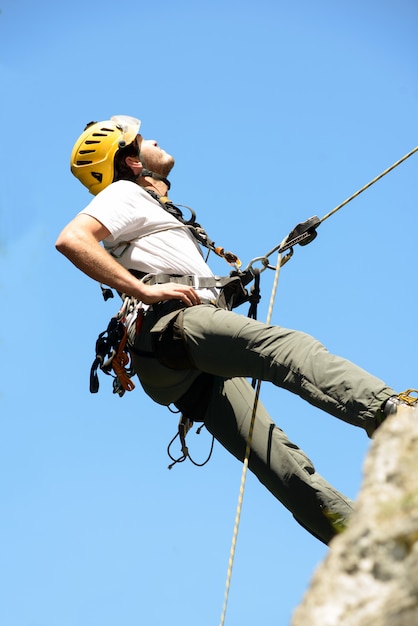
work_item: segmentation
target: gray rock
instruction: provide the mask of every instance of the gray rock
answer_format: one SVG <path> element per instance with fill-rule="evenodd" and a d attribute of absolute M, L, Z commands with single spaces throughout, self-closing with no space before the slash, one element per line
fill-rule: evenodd
<path fill-rule="evenodd" d="M 364 465 L 364 477 L 355 512 L 347 530 L 332 541 L 327 557 L 314 574 L 311 584 L 300 605 L 294 612 L 291 626 L 418 626 L 418 408 L 405 407 L 385 422 L 375 434 Z"/>

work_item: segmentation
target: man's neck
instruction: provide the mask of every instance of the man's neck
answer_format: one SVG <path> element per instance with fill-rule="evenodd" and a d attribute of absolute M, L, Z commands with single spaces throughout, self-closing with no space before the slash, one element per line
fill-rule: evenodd
<path fill-rule="evenodd" d="M 167 184 L 163 181 L 157 180 L 147 176 L 145 177 L 141 177 L 137 180 L 137 184 L 138 184 L 145 189 L 149 189 L 156 192 L 159 196 L 163 196 L 167 195 L 168 189 Z"/>

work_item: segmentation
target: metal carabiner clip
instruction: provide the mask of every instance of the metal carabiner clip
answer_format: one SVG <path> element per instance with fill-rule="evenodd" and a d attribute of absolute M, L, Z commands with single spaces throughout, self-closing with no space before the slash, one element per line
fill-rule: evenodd
<path fill-rule="evenodd" d="M 269 261 L 269 259 L 265 256 L 260 256 L 252 259 L 248 264 L 244 271 L 244 273 L 249 270 L 254 276 L 254 269 L 253 267 L 255 263 L 260 262 L 262 266 L 259 270 L 260 274 L 261 273 L 266 270 L 264 269 L 270 268 Z"/>

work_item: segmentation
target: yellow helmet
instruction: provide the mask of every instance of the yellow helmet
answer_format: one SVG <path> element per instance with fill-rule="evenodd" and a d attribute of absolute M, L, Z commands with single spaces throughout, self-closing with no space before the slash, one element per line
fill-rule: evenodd
<path fill-rule="evenodd" d="M 74 145 L 71 155 L 71 172 L 94 196 L 114 181 L 114 158 L 117 151 L 133 142 L 138 133 L 141 124 L 140 120 L 129 116 L 119 115 L 102 122 L 91 122 L 86 128 Z"/>

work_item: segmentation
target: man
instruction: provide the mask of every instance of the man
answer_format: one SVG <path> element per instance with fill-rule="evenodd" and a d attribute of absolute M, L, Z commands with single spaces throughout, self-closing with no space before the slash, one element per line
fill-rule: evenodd
<path fill-rule="evenodd" d="M 140 321 L 130 346 L 133 367 L 146 393 L 163 406 L 173 403 L 192 419 L 201 420 L 220 443 L 240 460 L 244 458 L 255 393 L 246 378 L 265 380 L 287 389 L 334 416 L 365 429 L 370 437 L 388 414 L 396 412 L 399 403 L 416 403 L 416 398 L 400 399 L 390 387 L 353 364 L 328 353 L 322 345 L 306 334 L 262 323 L 230 311 L 228 292 L 213 275 L 203 258 L 198 243 L 210 244 L 206 234 L 193 219 L 186 224 L 180 211 L 170 203 L 166 195 L 170 186 L 167 178 L 174 164 L 174 158 L 159 147 L 156 141 L 144 139 L 139 133 L 140 120 L 126 116 L 116 116 L 103 122 L 90 124 L 75 143 L 71 157 L 71 170 L 96 198 L 64 228 L 57 241 L 57 249 L 89 276 L 140 302 Z M 346 524 L 352 511 L 352 502 L 338 492 L 317 473 L 311 461 L 272 421 L 262 404 L 258 403 L 248 467 L 311 534 L 326 543 Z"/>

